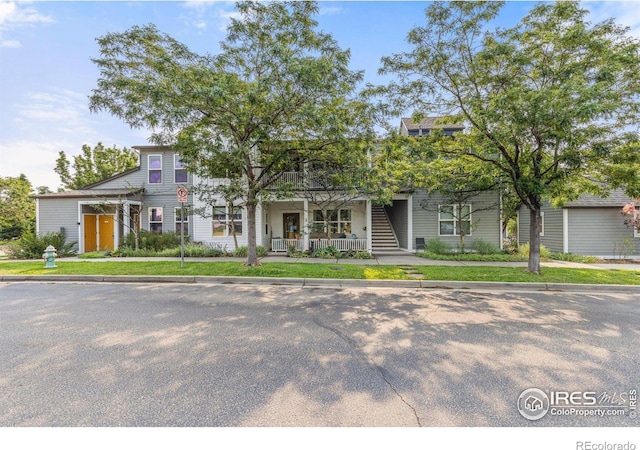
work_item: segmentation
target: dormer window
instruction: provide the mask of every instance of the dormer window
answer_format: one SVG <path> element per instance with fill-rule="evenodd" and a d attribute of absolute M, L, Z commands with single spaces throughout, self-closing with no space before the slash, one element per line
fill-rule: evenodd
<path fill-rule="evenodd" d="M 148 180 L 149 184 L 162 184 L 162 155 L 148 155 Z"/>

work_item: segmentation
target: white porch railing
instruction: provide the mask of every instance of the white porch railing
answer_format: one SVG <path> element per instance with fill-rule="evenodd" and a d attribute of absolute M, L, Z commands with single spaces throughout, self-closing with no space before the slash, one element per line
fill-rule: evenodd
<path fill-rule="evenodd" d="M 303 241 L 300 239 L 271 239 L 272 252 L 287 252 L 291 245 L 295 246 L 296 250 L 300 251 L 303 250 Z"/>
<path fill-rule="evenodd" d="M 338 238 L 336 239 L 310 239 L 309 242 L 310 248 L 314 250 L 329 247 L 333 247 L 342 252 L 354 250 L 354 251 L 367 250 L 367 239 L 354 239 L 344 238 L 342 239 Z"/>
<path fill-rule="evenodd" d="M 342 252 L 353 251 L 367 250 L 367 239 L 339 239 L 309 239 L 309 248 L 314 250 L 329 247 L 333 247 Z M 288 252 L 289 246 L 293 245 L 299 251 L 303 250 L 303 239 L 272 239 L 271 242 L 272 252 Z"/>

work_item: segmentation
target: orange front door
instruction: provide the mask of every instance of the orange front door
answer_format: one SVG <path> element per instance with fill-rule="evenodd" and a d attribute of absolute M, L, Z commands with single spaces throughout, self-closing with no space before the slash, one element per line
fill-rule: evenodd
<path fill-rule="evenodd" d="M 93 214 L 84 214 L 84 252 L 92 252 L 97 250 L 97 216 Z"/>
<path fill-rule="evenodd" d="M 115 235 L 114 224 L 114 217 L 111 215 L 98 215 L 99 231 L 99 251 L 114 250 L 114 239 Z"/>

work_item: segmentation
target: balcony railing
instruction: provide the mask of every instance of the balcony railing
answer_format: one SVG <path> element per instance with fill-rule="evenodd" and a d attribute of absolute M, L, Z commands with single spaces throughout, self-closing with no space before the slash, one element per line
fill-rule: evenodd
<path fill-rule="evenodd" d="M 286 186 L 294 190 L 299 190 L 308 189 L 312 190 L 325 189 L 340 189 L 340 186 L 334 186 L 322 179 L 317 175 L 312 172 L 306 172 L 295 171 L 291 172 L 284 172 L 274 183 L 270 185 L 270 189 L 282 188 L 282 187 Z"/>

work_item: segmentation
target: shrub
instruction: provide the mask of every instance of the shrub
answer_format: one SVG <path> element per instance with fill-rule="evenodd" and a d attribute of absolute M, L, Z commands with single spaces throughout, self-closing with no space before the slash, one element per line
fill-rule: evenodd
<path fill-rule="evenodd" d="M 477 253 L 483 255 L 490 255 L 497 254 L 501 253 L 499 247 L 494 244 L 490 242 L 485 241 L 481 239 L 475 239 L 471 245 L 471 249 Z"/>
<path fill-rule="evenodd" d="M 73 256 L 77 253 L 74 248 L 77 242 L 73 242 L 67 243 L 64 234 L 59 232 L 55 233 L 49 233 L 39 236 L 29 230 L 23 234 L 21 238 L 13 242 L 8 245 L 8 252 L 11 257 L 17 259 L 41 259 L 45 249 L 50 245 L 54 246 L 59 257 Z"/>
<path fill-rule="evenodd" d="M 521 244 L 518 248 L 518 255 L 521 256 L 529 258 L 530 243 L 525 243 L 525 244 Z M 551 253 L 544 245 L 540 245 L 540 257 L 544 259 L 550 259 L 551 257 Z"/>
<path fill-rule="evenodd" d="M 436 238 L 437 239 L 431 239 L 426 243 L 425 247 L 425 251 L 439 255 L 443 255 L 450 254 L 452 251 L 450 245 L 441 240 Z"/>
<path fill-rule="evenodd" d="M 160 251 L 180 247 L 181 241 L 180 234 L 172 231 L 162 233 L 154 232 L 150 232 L 146 230 L 140 230 L 139 237 L 139 249 L 143 250 Z M 131 249 L 135 249 L 135 237 L 134 233 L 130 233 L 122 239 L 121 247 Z M 188 237 L 185 235 L 185 244 L 188 243 Z"/>
<path fill-rule="evenodd" d="M 235 257 L 247 257 L 248 253 L 248 247 L 246 246 L 239 246 L 233 251 L 232 255 Z"/>
<path fill-rule="evenodd" d="M 363 250 L 349 250 L 351 251 L 344 252 L 340 252 L 338 257 L 342 259 L 372 259 L 372 255 L 367 251 Z"/>
<path fill-rule="evenodd" d="M 311 256 L 315 258 L 331 259 L 339 257 L 340 253 L 338 249 L 332 246 L 329 246 L 324 248 L 314 250 Z"/>

